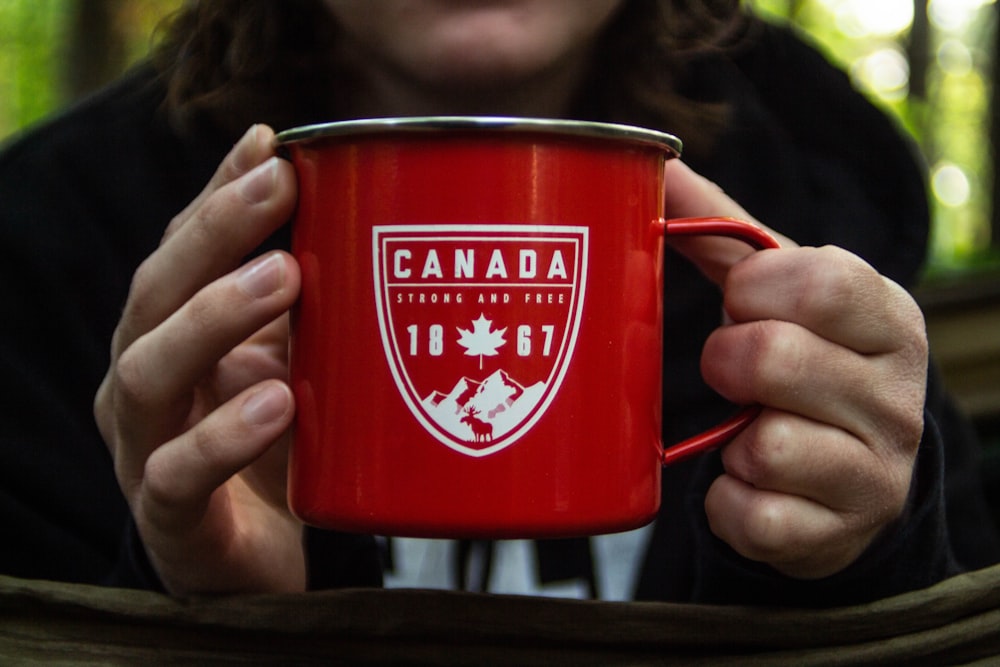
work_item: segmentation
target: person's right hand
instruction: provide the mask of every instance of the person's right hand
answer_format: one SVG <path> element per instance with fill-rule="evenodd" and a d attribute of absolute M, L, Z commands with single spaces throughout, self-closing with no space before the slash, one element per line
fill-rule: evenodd
<path fill-rule="evenodd" d="M 113 457 L 117 475 L 149 557 L 167 591 L 176 594 L 249 591 L 295 591 L 306 587 L 301 523 L 288 511 L 285 493 L 285 440 L 294 412 L 293 397 L 287 383 L 287 311 L 299 294 L 300 276 L 297 264 L 288 253 L 272 252 L 241 266 L 243 259 L 291 216 L 297 193 L 292 165 L 275 157 L 270 127 L 254 126 L 225 159 L 204 191 L 170 223 L 159 247 L 136 271 L 125 308 L 112 342 L 110 367 L 95 399 L 95 418 Z"/>

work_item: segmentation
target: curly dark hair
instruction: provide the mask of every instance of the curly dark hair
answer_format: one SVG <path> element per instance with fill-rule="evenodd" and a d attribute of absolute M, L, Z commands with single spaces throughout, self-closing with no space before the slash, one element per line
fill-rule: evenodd
<path fill-rule="evenodd" d="M 341 65 L 336 53 L 338 27 L 321 0 L 192 0 L 166 23 L 153 60 L 168 83 L 167 109 L 174 123 L 206 120 L 235 137 L 253 122 L 265 122 L 279 129 L 301 124 L 340 119 L 346 115 L 343 101 L 354 87 L 349 70 Z M 733 44 L 745 32 L 746 18 L 738 0 L 628 0 L 602 36 L 601 57 L 595 64 L 576 115 L 591 120 L 606 120 L 665 127 L 683 136 L 690 151 L 710 135 L 711 119 L 722 120 L 721 108 L 686 98 L 676 86 L 692 57 Z"/>

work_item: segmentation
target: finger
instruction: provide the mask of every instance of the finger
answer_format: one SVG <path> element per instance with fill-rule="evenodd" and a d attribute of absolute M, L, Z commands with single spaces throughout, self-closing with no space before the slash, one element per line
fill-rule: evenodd
<path fill-rule="evenodd" d="M 892 519 L 905 504 L 910 482 L 908 473 L 892 474 L 893 466 L 884 464 L 865 444 L 842 429 L 816 422 L 794 414 L 766 408 L 758 418 L 722 450 L 722 461 L 726 473 L 758 490 L 795 495 L 815 502 L 839 513 L 857 516 L 861 522 L 880 524 Z M 898 469 L 909 471 L 907 464 Z"/>
<path fill-rule="evenodd" d="M 274 133 L 269 126 L 257 124 L 250 127 L 220 164 L 207 185 L 191 203 L 170 222 L 163 236 L 162 243 L 180 228 L 192 217 L 192 213 L 214 192 L 225 185 L 241 177 L 274 155 L 273 143 Z"/>
<path fill-rule="evenodd" d="M 155 526 L 158 531 L 169 532 L 200 525 L 217 489 L 233 476 L 261 457 L 290 426 L 294 412 L 294 402 L 290 389 L 281 381 L 269 380 L 247 390 L 221 406 L 191 429 L 157 449 L 146 462 L 139 510 L 144 520 Z"/>
<path fill-rule="evenodd" d="M 734 218 L 749 222 L 763 229 L 776 239 L 782 247 L 795 247 L 795 243 L 790 239 L 768 228 L 756 220 L 741 206 L 729 197 L 719 186 L 696 173 L 680 160 L 669 160 L 665 167 L 664 201 L 667 218 L 708 217 L 723 217 Z M 722 284 L 730 268 L 755 251 L 747 243 L 733 239 L 706 235 L 695 237 L 666 237 L 665 242 L 689 259 L 710 279 L 717 284 Z"/>
<path fill-rule="evenodd" d="M 289 312 L 284 312 L 281 316 L 266 325 L 225 355 L 217 368 L 213 369 L 212 382 L 220 402 L 228 400 L 248 387 L 266 378 L 288 379 Z"/>
<path fill-rule="evenodd" d="M 745 558 L 769 564 L 787 575 L 804 578 L 819 578 L 833 574 L 857 559 L 871 541 L 879 528 L 861 525 L 844 526 L 844 516 L 814 501 L 798 496 L 757 489 L 729 475 L 723 475 L 712 484 L 706 497 L 706 511 L 712 532 Z"/>
<path fill-rule="evenodd" d="M 736 322 L 773 319 L 795 322 L 829 340 L 864 354 L 879 354 L 913 348 L 909 353 L 918 359 L 926 356 L 925 326 L 919 308 L 903 288 L 882 276 L 859 257 L 843 249 L 829 246 L 821 248 L 801 248 L 791 251 L 758 253 L 732 269 L 725 284 L 725 311 Z"/>
<path fill-rule="evenodd" d="M 188 413 L 193 387 L 212 372 L 220 359 L 244 340 L 286 311 L 297 297 L 300 279 L 296 263 L 287 253 L 273 252 L 261 257 L 202 290 L 157 328 L 141 337 L 122 354 L 115 365 L 118 411 L 124 418 L 119 428 L 126 439 L 134 444 L 127 455 L 131 463 L 121 460 L 122 466 L 133 475 L 138 474 L 137 469 L 157 444 L 177 434 L 179 417 Z"/>
<path fill-rule="evenodd" d="M 288 464 L 290 441 L 290 431 L 286 431 L 276 444 L 269 447 L 260 457 L 256 459 L 251 467 L 244 469 L 241 473 L 241 479 L 256 496 L 269 499 L 274 506 L 281 511 L 288 511 L 287 498 Z"/>
<path fill-rule="evenodd" d="M 728 196 L 720 186 L 697 173 L 680 159 L 667 161 L 665 168 L 664 197 L 666 211 L 671 218 L 678 217 L 726 216 L 756 222 L 746 210 Z"/>
<path fill-rule="evenodd" d="M 908 448 L 919 441 L 923 428 L 922 411 L 925 373 L 892 355 L 868 357 L 831 342 L 794 323 L 771 320 L 722 326 L 710 335 L 703 349 L 701 370 L 707 383 L 729 400 L 741 404 L 759 404 L 793 413 L 840 428 L 860 439 L 871 448 L 880 449 L 902 444 Z"/>
<path fill-rule="evenodd" d="M 127 304 L 115 336 L 114 349 L 119 352 L 163 321 L 208 283 L 231 270 L 248 254 L 290 218 L 296 195 L 295 180 L 291 165 L 277 158 L 271 158 L 240 178 L 211 193 L 202 203 L 187 222 L 141 265 L 134 276 Z"/>

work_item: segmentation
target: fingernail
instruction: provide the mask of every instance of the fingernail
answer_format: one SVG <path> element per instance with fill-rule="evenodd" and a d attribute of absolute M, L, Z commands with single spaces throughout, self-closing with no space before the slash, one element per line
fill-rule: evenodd
<path fill-rule="evenodd" d="M 279 253 L 272 253 L 264 258 L 258 260 L 243 268 L 237 278 L 237 284 L 240 289 L 250 296 L 256 298 L 261 298 L 271 295 L 280 289 L 284 283 L 285 269 L 285 258 Z"/>
<path fill-rule="evenodd" d="M 238 186 L 238 193 L 247 203 L 254 204 L 262 202 L 269 198 L 275 189 L 277 172 L 277 158 L 272 157 L 240 178 Z"/>
<path fill-rule="evenodd" d="M 288 410 L 289 400 L 287 391 L 282 387 L 271 384 L 250 395 L 242 406 L 241 415 L 245 423 L 251 426 L 260 426 L 274 421 L 282 417 Z"/>
<path fill-rule="evenodd" d="M 252 125 L 236 144 L 233 155 L 232 162 L 238 173 L 244 173 L 251 169 L 254 165 L 254 161 L 252 155 L 255 151 L 252 150 L 255 146 L 257 142 L 257 133 L 259 125 Z"/>

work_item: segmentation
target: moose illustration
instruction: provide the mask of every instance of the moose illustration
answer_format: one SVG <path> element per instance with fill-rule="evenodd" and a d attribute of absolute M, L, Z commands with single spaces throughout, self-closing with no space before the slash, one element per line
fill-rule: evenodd
<path fill-rule="evenodd" d="M 478 443 L 484 443 L 492 441 L 493 429 L 493 425 L 477 417 L 480 412 L 477 408 L 471 406 L 464 409 L 465 416 L 461 417 L 461 422 L 467 424 L 472 430 L 474 435 L 473 442 Z"/>

